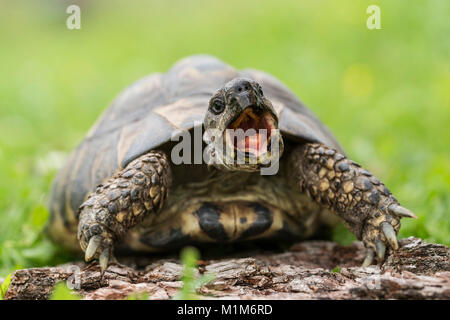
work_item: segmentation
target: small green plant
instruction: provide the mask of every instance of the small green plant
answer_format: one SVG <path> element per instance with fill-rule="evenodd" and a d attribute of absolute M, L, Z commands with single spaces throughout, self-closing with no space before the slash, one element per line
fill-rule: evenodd
<path fill-rule="evenodd" d="M 70 289 L 67 286 L 65 282 L 60 281 L 55 284 L 52 293 L 50 297 L 50 300 L 81 300 L 81 296 Z"/>
<path fill-rule="evenodd" d="M 3 300 L 5 296 L 11 282 L 11 280 L 12 274 L 9 274 L 1 284 L 0 287 L 0 300 Z"/>
<path fill-rule="evenodd" d="M 341 272 L 341 268 L 338 266 L 334 267 L 331 271 L 331 273 L 340 273 Z"/>
<path fill-rule="evenodd" d="M 199 288 L 208 283 L 214 279 L 214 274 L 207 274 L 196 277 L 195 271 L 199 265 L 197 263 L 200 257 L 199 251 L 193 247 L 185 247 L 181 252 L 180 256 L 184 269 L 182 278 L 183 286 L 177 293 L 173 298 L 177 300 L 196 300 L 201 298 L 196 292 Z"/>
<path fill-rule="evenodd" d="M 150 295 L 146 292 L 135 292 L 137 293 L 133 293 L 127 296 L 126 300 L 149 300 Z"/>

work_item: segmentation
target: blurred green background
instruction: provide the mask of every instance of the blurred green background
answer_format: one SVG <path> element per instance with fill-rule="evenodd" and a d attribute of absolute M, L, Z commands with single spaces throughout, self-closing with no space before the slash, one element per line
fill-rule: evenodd
<path fill-rule="evenodd" d="M 418 221 L 404 219 L 400 237 L 415 236 L 450 245 L 450 40 L 450 1 L 406 1 L 402 0 L 338 1 L 144 1 L 55 1 L 1 1 L 0 36 L 0 277 L 17 268 L 57 263 L 67 259 L 63 252 L 43 237 L 40 232 L 48 216 L 46 203 L 52 178 L 69 151 L 79 143 L 100 113 L 125 86 L 152 72 L 165 71 L 179 58 L 193 53 L 207 53 L 215 55 L 238 68 L 252 67 L 272 73 L 285 83 L 331 128 L 350 156 L 380 177 L 400 201 L 419 216 Z M 66 29 L 67 6 L 74 3 L 81 6 L 81 30 Z M 381 30 L 368 30 L 366 8 L 374 3 L 381 8 Z M 355 239 L 341 227 L 334 237 L 343 243 Z"/>

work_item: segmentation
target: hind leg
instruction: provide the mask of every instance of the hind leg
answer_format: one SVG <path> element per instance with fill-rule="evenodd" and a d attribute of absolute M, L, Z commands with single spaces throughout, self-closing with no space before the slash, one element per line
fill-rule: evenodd
<path fill-rule="evenodd" d="M 78 238 L 82 249 L 85 253 L 86 262 L 96 257 L 99 261 L 103 272 L 106 268 L 109 261 L 112 257 L 113 245 L 123 238 L 129 229 L 142 222 L 145 217 L 152 214 L 157 214 L 161 209 L 167 197 L 171 179 L 170 167 L 165 154 L 159 151 L 152 151 L 136 159 L 130 163 L 122 170 L 117 173 L 98 187 L 79 208 Z"/>

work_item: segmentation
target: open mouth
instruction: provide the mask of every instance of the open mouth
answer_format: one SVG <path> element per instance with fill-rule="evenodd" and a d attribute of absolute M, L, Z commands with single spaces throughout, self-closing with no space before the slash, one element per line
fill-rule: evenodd
<path fill-rule="evenodd" d="M 260 111 L 255 107 L 248 107 L 227 127 L 226 134 L 227 142 L 233 146 L 234 150 L 242 152 L 253 156 L 258 157 L 270 151 L 271 131 L 272 129 L 276 129 L 276 121 L 273 115 L 267 111 Z"/>

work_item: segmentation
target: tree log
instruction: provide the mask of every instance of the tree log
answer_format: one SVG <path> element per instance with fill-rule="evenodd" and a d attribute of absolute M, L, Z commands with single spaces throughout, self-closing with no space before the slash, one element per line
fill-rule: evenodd
<path fill-rule="evenodd" d="M 218 260 L 210 259 L 199 261 L 198 274 L 213 273 L 215 278 L 197 290 L 201 298 L 208 299 L 412 299 L 450 299 L 450 249 L 444 245 L 428 243 L 420 239 L 412 237 L 398 241 L 401 247 L 398 251 L 392 252 L 381 266 L 360 267 L 365 251 L 360 241 L 348 246 L 342 246 L 332 242 L 322 241 L 308 241 L 295 244 L 283 252 L 246 252 L 224 257 Z M 34 268 L 15 271 L 5 299 L 48 299 L 56 282 L 68 280 L 75 285 L 76 291 L 85 299 L 123 299 L 133 293 L 148 293 L 150 299 L 170 299 L 182 287 L 181 276 L 184 268 L 176 258 L 162 258 L 141 257 L 130 259 L 120 259 L 122 264 L 111 264 L 102 277 L 99 268 L 95 263 L 87 265 L 81 262 L 54 267 Z"/>

